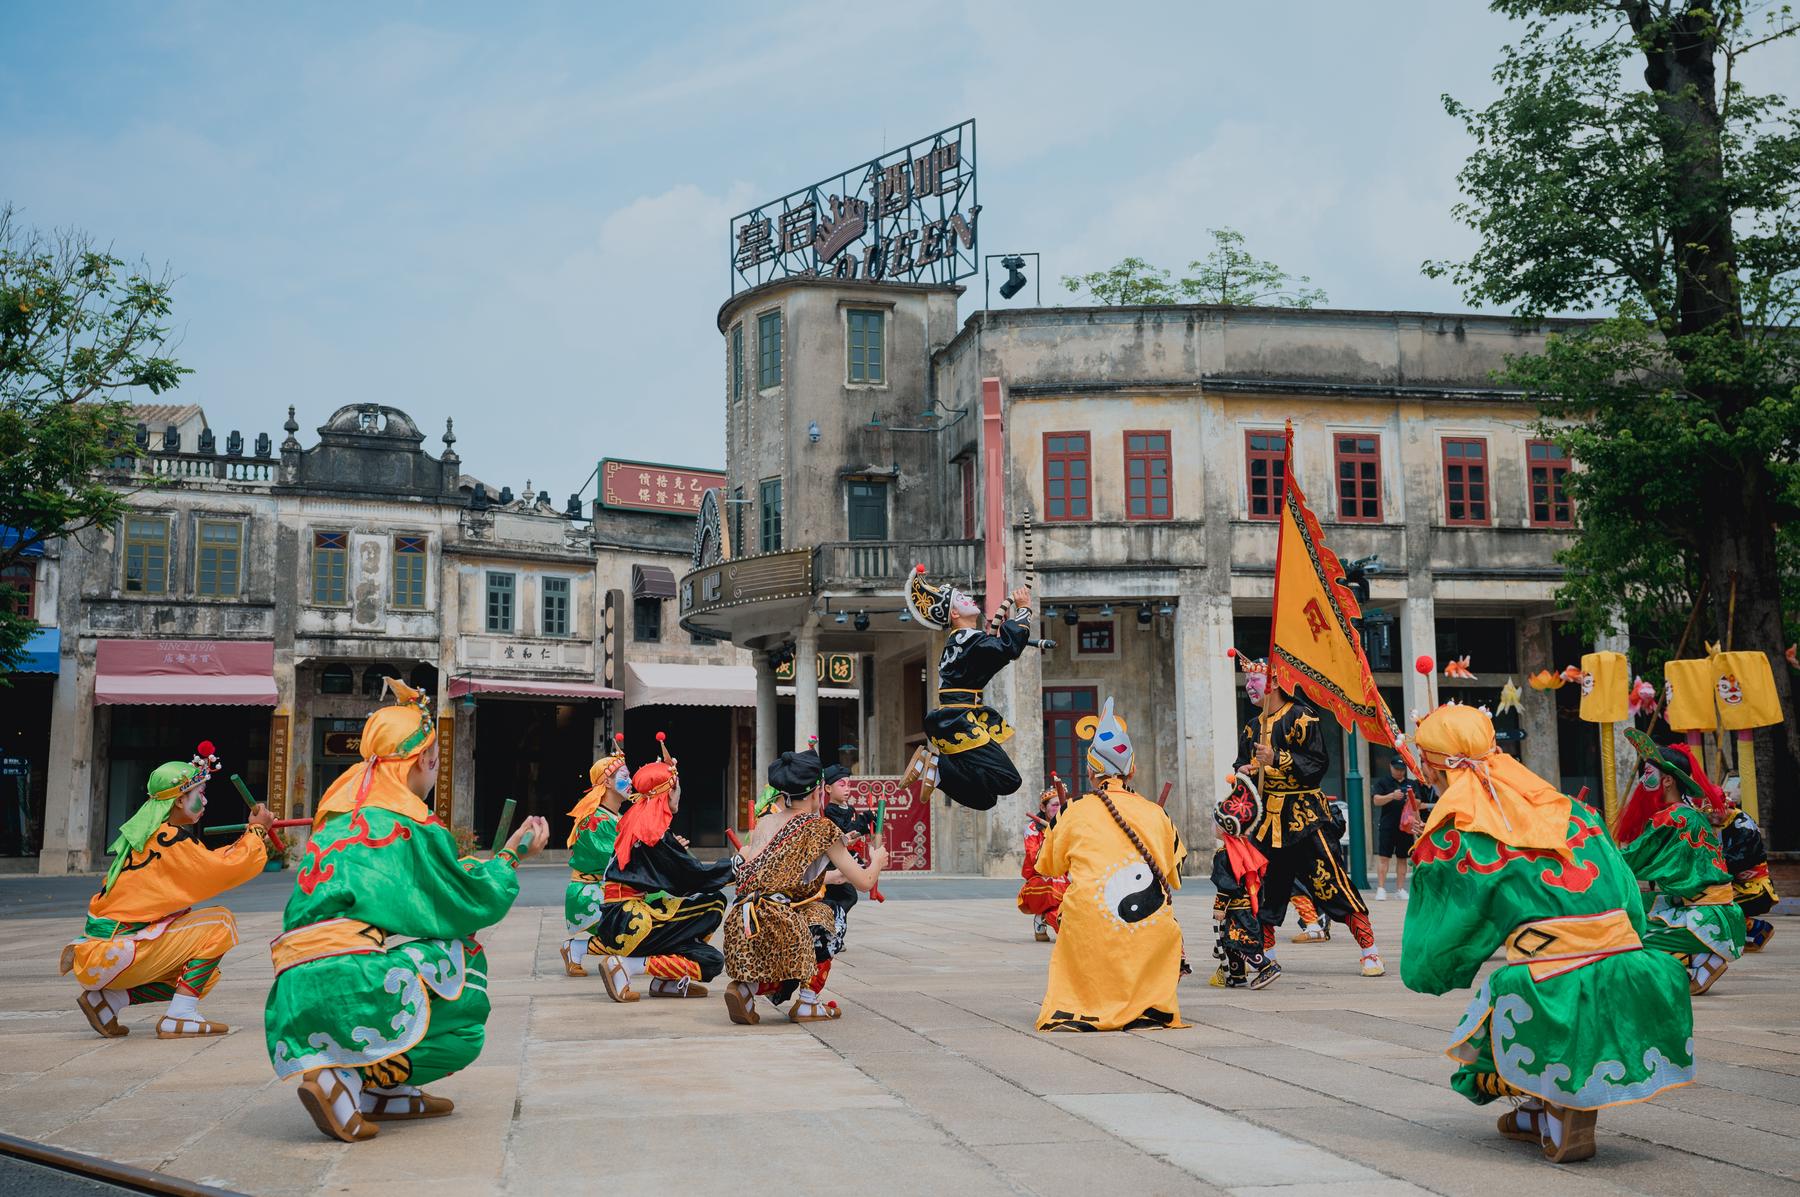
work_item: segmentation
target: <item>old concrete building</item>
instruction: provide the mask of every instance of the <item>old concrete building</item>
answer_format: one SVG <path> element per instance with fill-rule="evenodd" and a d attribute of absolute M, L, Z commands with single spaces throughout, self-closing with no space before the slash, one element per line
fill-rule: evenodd
<path fill-rule="evenodd" d="M 1400 665 L 1421 654 L 1470 660 L 1477 682 L 1436 679 L 1443 691 L 1491 702 L 1505 680 L 1573 657 L 1574 645 L 1558 642 L 1552 598 L 1571 514 L 1560 484 L 1569 464 L 1533 434 L 1534 409 L 1492 379 L 1508 354 L 1541 345 L 1541 332 L 1502 318 L 1414 313 L 1181 307 L 980 311 L 954 330 L 956 289 L 794 278 L 741 293 L 723 307 L 730 547 L 683 580 L 683 619 L 761 653 L 845 651 L 865 662 L 860 741 L 871 773 L 897 773 L 918 736 L 940 642 L 900 618 L 900 581 L 914 562 L 993 598 L 1034 564 L 1042 632 L 1058 647 L 1028 654 L 999 678 L 988 696 L 1018 729 L 1009 749 L 1026 780 L 1020 793 L 984 816 L 934 803 L 930 832 L 935 868 L 1004 873 L 1015 866 L 1023 807 L 1050 769 L 1080 775 L 1075 724 L 1110 693 L 1133 729 L 1145 793 L 1171 789 L 1170 810 L 1191 842 L 1210 842 L 1210 810 L 1246 709 L 1226 649 L 1267 652 L 1284 420 L 1295 423 L 1295 472 L 1341 558 L 1380 556 L 1370 608 L 1377 679 L 1398 715 L 1427 704 L 1423 680 Z M 1597 772 L 1593 733 L 1558 734 L 1568 696 L 1533 693 L 1500 723 L 1528 763 L 1574 788 Z M 1360 745 L 1351 759 L 1362 776 L 1386 758 Z M 818 725 L 803 687 L 796 736 Z M 1346 752 L 1337 752 L 1329 790 L 1344 792 Z M 867 614 L 866 631 L 835 621 L 842 612 Z M 761 755 L 778 747 L 771 727 Z"/>

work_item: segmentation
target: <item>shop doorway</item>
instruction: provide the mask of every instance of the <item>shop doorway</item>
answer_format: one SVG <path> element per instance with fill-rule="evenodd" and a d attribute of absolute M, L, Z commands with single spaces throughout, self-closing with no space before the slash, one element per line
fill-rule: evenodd
<path fill-rule="evenodd" d="M 257 802 L 266 798 L 270 710 L 262 707 L 209 706 L 115 705 L 110 707 L 110 736 L 107 748 L 107 795 L 106 826 L 101 847 L 111 843 L 122 825 L 146 799 L 146 782 L 155 768 L 166 761 L 189 761 L 203 740 L 211 740 L 221 761 L 220 773 L 207 788 L 208 803 L 200 828 L 245 822 L 247 809 L 228 778 L 234 774 L 241 776 Z"/>
<path fill-rule="evenodd" d="M 595 707 L 592 703 L 519 700 L 483 695 L 475 714 L 475 801 L 473 825 L 479 846 L 485 848 L 492 842 L 505 801 L 515 799 L 514 829 L 531 814 L 544 817 L 550 824 L 550 848 L 563 848 L 573 824 L 567 815 L 587 788 L 587 775 L 593 760 Z"/>

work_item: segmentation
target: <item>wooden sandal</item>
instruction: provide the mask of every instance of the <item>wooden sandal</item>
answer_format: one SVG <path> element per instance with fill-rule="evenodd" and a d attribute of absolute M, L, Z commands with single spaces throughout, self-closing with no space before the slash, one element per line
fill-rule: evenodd
<path fill-rule="evenodd" d="M 454 1111 L 454 1102 L 450 1099 L 436 1097 L 422 1091 L 414 1093 L 381 1093 L 365 1088 L 365 1098 L 372 1098 L 372 1109 L 362 1111 L 363 1117 L 375 1122 L 409 1120 L 446 1116 Z"/>
<path fill-rule="evenodd" d="M 165 1015 L 157 1023 L 156 1036 L 160 1039 L 177 1039 L 215 1036 L 227 1034 L 230 1028 L 227 1024 L 213 1022 L 203 1019 L 177 1018 Z"/>
<path fill-rule="evenodd" d="M 131 1030 L 120 1022 L 114 1009 L 103 995 L 105 991 L 92 991 L 84 990 L 77 996 L 77 1004 L 96 1033 L 108 1038 L 125 1037 Z"/>
<path fill-rule="evenodd" d="M 601 976 L 609 997 L 616 1002 L 625 1003 L 637 1002 L 641 996 L 631 988 L 629 974 L 617 956 L 606 956 L 601 958 Z"/>
<path fill-rule="evenodd" d="M 1693 997 L 1705 994 L 1728 968 L 1728 963 L 1722 955 L 1710 952 L 1696 958 L 1690 968 L 1690 992 Z"/>
<path fill-rule="evenodd" d="M 1547 1105 L 1542 1115 L 1543 1132 L 1541 1143 L 1544 1157 L 1554 1163 L 1575 1162 L 1591 1158 L 1595 1153 L 1595 1129 L 1597 1121 L 1597 1112 L 1593 1110 L 1581 1110 Z"/>
<path fill-rule="evenodd" d="M 560 950 L 566 974 L 571 977 L 586 977 L 588 973 L 583 964 L 573 958 L 570 953 L 566 943 L 561 946 Z"/>
<path fill-rule="evenodd" d="M 760 1023 L 760 1015 L 755 1008 L 755 993 L 748 984 L 740 982 L 732 982 L 725 987 L 724 999 L 731 1022 L 741 1025 L 755 1025 Z"/>
<path fill-rule="evenodd" d="M 796 999 L 789 1013 L 790 1022 L 799 1023 L 817 1021 L 829 1021 L 841 1018 L 841 1011 L 835 1002 L 822 1003 Z"/>
<path fill-rule="evenodd" d="M 1501 1114 L 1497 1123 L 1498 1133 L 1511 1140 L 1542 1144 L 1544 1127 L 1543 1118 L 1543 1109 L 1541 1105 L 1520 1105 Z"/>
<path fill-rule="evenodd" d="M 312 1117 L 319 1130 L 327 1136 L 348 1143 L 354 1143 L 374 1138 L 380 1129 L 361 1115 L 356 1096 L 335 1069 L 324 1068 L 306 1071 L 298 1087 L 298 1095 L 302 1105 Z"/>

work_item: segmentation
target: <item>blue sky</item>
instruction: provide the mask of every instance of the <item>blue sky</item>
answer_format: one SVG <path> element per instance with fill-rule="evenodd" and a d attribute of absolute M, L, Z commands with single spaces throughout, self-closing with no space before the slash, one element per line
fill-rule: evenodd
<path fill-rule="evenodd" d="M 276 435 L 290 403 L 308 431 L 344 402 L 379 401 L 406 409 L 433 437 L 453 415 L 466 470 L 494 484 L 547 489 L 561 502 L 605 455 L 722 465 L 723 352 L 713 318 L 726 293 L 726 223 L 731 214 L 970 116 L 979 120 L 982 249 L 1042 252 L 1046 302 L 1074 302 L 1052 280 L 1136 254 L 1176 268 L 1203 251 L 1206 227 L 1238 227 L 1254 252 L 1312 277 L 1337 307 L 1462 308 L 1452 287 L 1420 276 L 1420 260 L 1466 253 L 1471 239 L 1449 216 L 1466 141 L 1437 98 L 1485 99 L 1500 45 L 1519 30 L 1470 0 L 1369 4 L 908 3 L 881 4 L 13 4 L 0 39 L 0 193 L 30 224 L 76 227 L 175 270 L 182 361 L 196 370 L 178 396 L 204 405 L 213 427 Z M 1755 85 L 1800 84 L 1793 50 L 1782 47 Z"/>

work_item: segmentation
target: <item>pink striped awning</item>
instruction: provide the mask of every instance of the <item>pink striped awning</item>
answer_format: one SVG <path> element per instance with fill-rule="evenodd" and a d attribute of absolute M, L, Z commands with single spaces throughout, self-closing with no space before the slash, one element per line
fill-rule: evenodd
<path fill-rule="evenodd" d="M 273 675 L 273 641 L 99 640 L 96 653 L 95 705 L 276 705 L 279 699 Z"/>
<path fill-rule="evenodd" d="M 544 680 L 476 677 L 453 677 L 449 684 L 448 696 L 454 699 L 473 693 L 493 693 L 552 698 L 591 699 L 615 699 L 623 697 L 622 691 L 595 683 L 575 680 Z"/>

